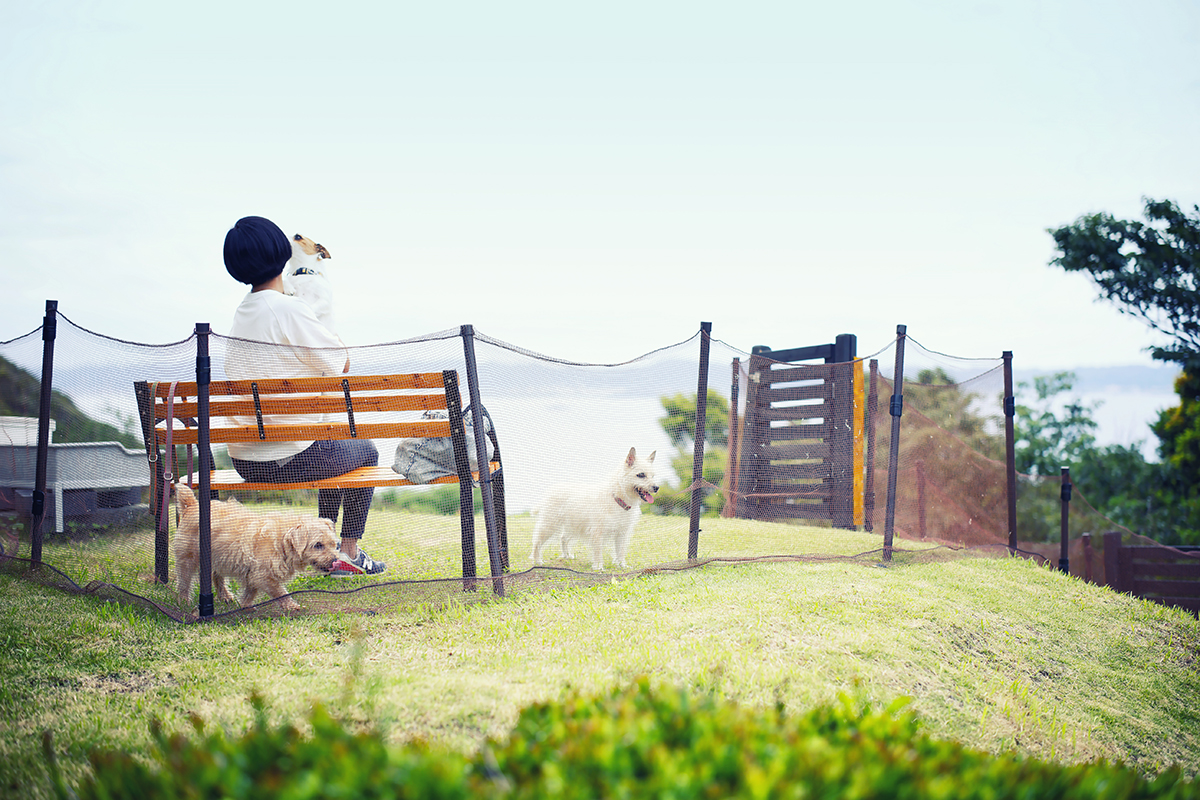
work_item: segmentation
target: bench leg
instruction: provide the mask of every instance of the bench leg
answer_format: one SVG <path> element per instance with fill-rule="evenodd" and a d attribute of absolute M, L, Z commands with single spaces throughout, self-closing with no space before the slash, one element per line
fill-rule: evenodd
<path fill-rule="evenodd" d="M 464 587 L 464 591 L 476 591 L 476 562 L 473 502 L 473 493 L 471 481 L 460 482 L 459 512 L 461 531 L 462 563 Z"/>
<path fill-rule="evenodd" d="M 492 484 L 493 505 L 499 543 L 502 568 L 505 573 L 511 571 L 510 556 L 507 535 L 506 510 L 503 474 L 499 472 L 493 477 Z"/>

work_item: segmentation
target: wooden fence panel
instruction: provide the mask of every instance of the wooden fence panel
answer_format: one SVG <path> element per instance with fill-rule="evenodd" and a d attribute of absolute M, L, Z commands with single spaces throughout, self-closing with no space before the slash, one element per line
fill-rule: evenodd
<path fill-rule="evenodd" d="M 1120 532 L 1108 532 L 1104 538 L 1106 580 L 1110 587 L 1119 592 L 1128 593 L 1153 601 L 1186 609 L 1200 615 L 1200 547 L 1128 546 L 1122 544 Z"/>

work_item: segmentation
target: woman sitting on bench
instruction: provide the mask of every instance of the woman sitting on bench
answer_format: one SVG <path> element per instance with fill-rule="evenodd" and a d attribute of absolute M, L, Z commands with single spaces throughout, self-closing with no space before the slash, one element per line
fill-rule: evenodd
<path fill-rule="evenodd" d="M 349 370 L 348 354 L 342 342 L 321 323 L 312 309 L 302 300 L 284 293 L 282 271 L 292 255 L 291 242 L 278 226 L 263 217 L 242 217 L 227 233 L 224 244 L 224 261 L 230 276 L 252 288 L 235 311 L 225 363 L 225 374 L 233 380 L 265 377 L 288 378 L 337 375 Z M 378 452 L 373 442 L 359 439 L 309 442 L 261 442 L 231 443 L 227 446 L 235 469 L 246 481 L 284 483 L 329 479 L 364 466 L 378 465 Z M 380 574 L 387 568 L 383 562 L 375 561 L 359 547 L 374 491 L 372 487 L 348 489 L 321 489 L 318 494 L 318 514 L 336 523 L 340 509 L 344 509 L 341 536 L 342 558 L 333 574 Z M 265 418 L 267 424 L 303 424 L 323 421 L 319 415 L 294 415 Z"/>

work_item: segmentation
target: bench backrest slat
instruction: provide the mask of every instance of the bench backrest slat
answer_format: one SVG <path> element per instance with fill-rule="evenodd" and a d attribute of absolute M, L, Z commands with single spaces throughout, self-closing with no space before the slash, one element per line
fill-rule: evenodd
<path fill-rule="evenodd" d="M 209 385 L 209 397 L 248 395 L 252 393 L 251 384 L 256 382 L 259 393 L 268 394 L 342 392 L 342 380 L 347 382 L 351 392 L 401 390 L 444 389 L 443 374 L 435 372 L 385 375 L 326 377 L 308 377 L 277 379 L 212 381 Z M 175 396 L 195 397 L 197 393 L 197 383 L 180 381 L 176 383 Z M 172 382 L 163 381 L 153 385 L 155 398 L 167 398 Z"/>
<path fill-rule="evenodd" d="M 265 415 L 312 414 L 346 414 L 345 397 L 340 394 L 315 397 L 310 394 L 287 396 L 260 394 L 259 410 Z M 446 410 L 445 394 L 371 395 L 351 395 L 351 402 L 355 413 L 368 413 L 402 411 Z M 210 400 L 209 419 L 225 417 L 255 418 L 256 410 L 252 397 L 241 396 L 236 399 Z M 198 417 L 198 406 L 194 400 L 183 402 L 177 399 L 173 408 L 174 418 Z M 156 423 L 166 418 L 166 402 L 158 401 L 155 405 L 155 417 Z"/>

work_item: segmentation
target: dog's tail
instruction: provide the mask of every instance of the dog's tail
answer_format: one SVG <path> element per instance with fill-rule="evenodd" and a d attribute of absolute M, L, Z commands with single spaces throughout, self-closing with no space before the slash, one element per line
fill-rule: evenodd
<path fill-rule="evenodd" d="M 176 499 L 181 511 L 185 510 L 197 504 L 197 499 L 194 493 L 187 485 L 181 483 L 175 485 Z"/>

